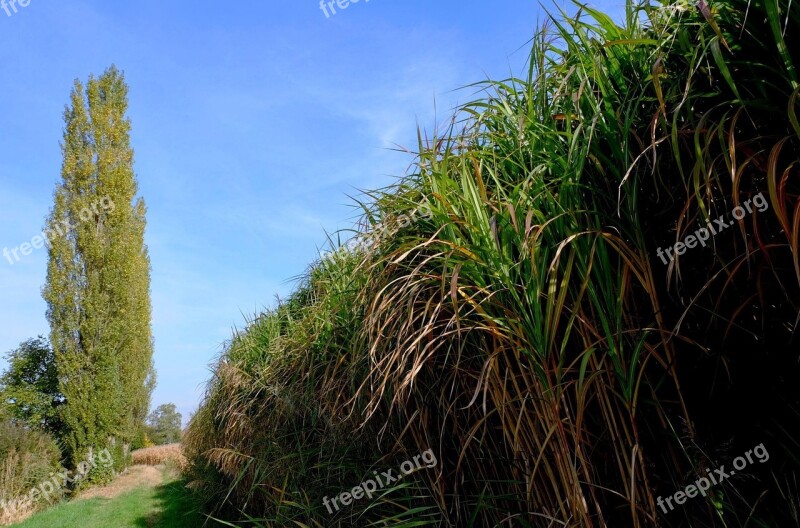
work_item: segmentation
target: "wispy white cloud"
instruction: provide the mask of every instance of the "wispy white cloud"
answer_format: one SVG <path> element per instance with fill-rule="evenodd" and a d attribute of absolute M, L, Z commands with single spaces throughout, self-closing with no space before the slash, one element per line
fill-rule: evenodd
<path fill-rule="evenodd" d="M 303 272 L 330 231 L 349 226 L 356 212 L 346 194 L 385 185 L 404 173 L 412 158 L 392 150 L 397 145 L 416 148 L 416 125 L 428 130 L 449 119 L 452 108 L 471 93 L 450 91 L 488 75 L 507 76 L 512 53 L 529 38 L 537 9 L 525 0 L 508 0 L 490 11 L 458 2 L 373 2 L 326 20 L 315 2 L 235 3 L 201 9 L 187 0 L 168 2 L 149 0 L 131 3 L 76 0 L 67 4 L 34 3 L 12 21 L 0 20 L 0 122 L 11 131 L 0 144 L 0 245 L 26 242 L 41 229 L 60 169 L 61 114 L 74 78 L 99 73 L 113 62 L 126 72 L 140 189 L 149 206 L 147 239 L 152 259 L 153 323 L 159 381 L 153 404 L 174 401 L 185 414 L 199 399 L 210 364 L 235 326 L 291 290 L 288 279 Z M 18 266 L 1 268 L 0 351 L 47 329 L 40 292 L 47 258 L 42 250 Z"/>

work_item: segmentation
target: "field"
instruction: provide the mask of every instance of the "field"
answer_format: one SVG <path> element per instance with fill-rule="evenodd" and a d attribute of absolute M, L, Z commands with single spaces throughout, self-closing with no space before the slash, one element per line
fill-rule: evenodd
<path fill-rule="evenodd" d="M 160 446 L 156 446 L 133 451 L 131 454 L 131 460 L 133 465 L 146 465 L 155 466 L 169 464 L 182 469 L 186 463 L 181 444 L 176 443 Z"/>

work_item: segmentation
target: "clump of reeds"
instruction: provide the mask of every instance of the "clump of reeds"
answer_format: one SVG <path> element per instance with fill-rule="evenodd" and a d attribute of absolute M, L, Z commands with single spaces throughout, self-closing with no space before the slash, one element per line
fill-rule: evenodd
<path fill-rule="evenodd" d="M 360 526 L 655 526 L 782 525 L 791 522 L 789 484 L 799 469 L 790 432 L 797 425 L 800 405 L 792 388 L 800 378 L 793 338 L 800 309 L 800 125 L 797 116 L 800 9 L 789 0 L 733 1 L 710 4 L 677 2 L 657 6 L 628 4 L 623 23 L 582 5 L 575 16 L 555 15 L 535 38 L 527 77 L 480 84 L 484 96 L 462 107 L 447 136 L 421 139 L 414 170 L 393 188 L 371 192 L 364 206 L 365 244 L 333 254 L 313 266 L 295 295 L 236 334 L 217 366 L 203 407 L 193 419 L 185 442 L 196 487 L 203 487 L 216 515 L 263 525 Z M 708 468 L 721 465 L 738 444 L 750 448 L 755 434 L 769 438 L 786 457 L 771 472 L 735 482 L 667 517 L 656 507 L 656 497 L 673 493 Z M 330 516 L 321 502 L 401 455 L 431 448 L 440 464 L 376 500 Z M 759 192 L 769 196 L 770 210 L 752 215 L 666 267 L 656 257 L 657 248 L 670 245 Z M 752 421 L 733 420 L 738 412 Z"/>
<path fill-rule="evenodd" d="M 65 490 L 59 489 L 55 490 L 45 499 L 40 497 L 35 501 L 26 500 L 31 490 L 41 483 L 52 479 L 51 475 L 61 471 L 61 452 L 55 440 L 48 435 L 14 423 L 0 412 L 0 526 L 18 522 L 62 497 Z"/>

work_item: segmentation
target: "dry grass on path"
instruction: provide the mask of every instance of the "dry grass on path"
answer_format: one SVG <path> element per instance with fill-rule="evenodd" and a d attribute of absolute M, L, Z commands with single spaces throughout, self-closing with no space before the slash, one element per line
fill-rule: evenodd
<path fill-rule="evenodd" d="M 142 486 L 158 486 L 164 482 L 164 472 L 165 466 L 174 469 L 181 469 L 186 463 L 181 444 L 175 443 L 136 450 L 131 453 L 132 466 L 115 478 L 112 482 L 105 486 L 93 487 L 78 494 L 77 499 L 105 498 L 113 498 Z"/>
<path fill-rule="evenodd" d="M 80 493 L 77 497 L 78 500 L 101 498 L 111 499 L 140 487 L 145 486 L 155 487 L 163 483 L 163 468 L 143 465 L 136 465 L 130 467 L 124 472 L 115 478 L 112 482 L 105 486 L 97 486 L 86 490 Z"/>

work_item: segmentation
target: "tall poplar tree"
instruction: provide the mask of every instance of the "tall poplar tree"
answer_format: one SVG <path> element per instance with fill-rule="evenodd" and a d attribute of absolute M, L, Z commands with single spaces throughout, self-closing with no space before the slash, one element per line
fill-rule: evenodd
<path fill-rule="evenodd" d="M 146 207 L 142 198 L 137 198 L 137 183 L 133 168 L 133 152 L 130 145 L 130 122 L 126 116 L 128 89 L 122 74 L 113 66 L 98 78 L 91 77 L 85 87 L 76 79 L 70 102 L 64 113 L 65 125 L 62 147 L 63 161 L 60 182 L 54 194 L 54 205 L 47 222 L 49 257 L 47 280 L 43 293 L 48 306 L 48 317 L 60 388 L 66 402 L 62 409 L 66 431 L 64 441 L 75 464 L 93 450 L 118 440 L 127 445 L 144 424 L 155 380 L 152 359 L 150 280 L 149 256 L 144 241 Z"/>

